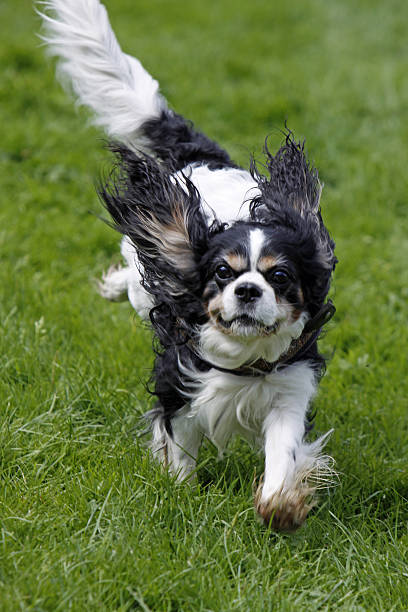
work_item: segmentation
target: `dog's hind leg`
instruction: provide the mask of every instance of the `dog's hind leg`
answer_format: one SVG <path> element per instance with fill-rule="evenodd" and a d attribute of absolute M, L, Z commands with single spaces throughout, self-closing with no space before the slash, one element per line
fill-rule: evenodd
<path fill-rule="evenodd" d="M 109 300 L 117 302 L 128 299 L 133 307 L 142 319 L 148 319 L 150 310 L 153 305 L 151 297 L 145 290 L 142 284 L 142 278 L 139 269 L 136 251 L 128 238 L 124 237 L 122 241 L 121 250 L 122 255 L 127 265 L 123 266 L 111 266 L 98 283 L 98 290 L 101 296 Z"/>
<path fill-rule="evenodd" d="M 128 285 L 129 269 L 118 266 L 112 266 L 103 274 L 102 278 L 98 283 L 98 290 L 101 296 L 111 301 L 118 302 L 126 300 L 128 297 Z"/>
<path fill-rule="evenodd" d="M 150 417 L 152 420 L 152 450 L 155 456 L 160 460 L 164 467 L 169 469 L 180 480 L 190 477 L 196 466 L 196 462 L 203 435 L 197 426 L 194 419 L 187 416 L 187 408 L 179 410 L 171 420 L 170 428 L 166 428 L 159 407 L 151 413 Z"/>

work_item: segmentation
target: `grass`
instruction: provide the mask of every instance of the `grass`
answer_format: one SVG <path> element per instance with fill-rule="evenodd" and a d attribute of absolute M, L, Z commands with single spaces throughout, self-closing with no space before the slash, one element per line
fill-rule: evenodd
<path fill-rule="evenodd" d="M 55 81 L 53 64 L 46 59 L 36 36 L 40 24 L 27 0 L 3 0 L 0 6 L 1 36 L 0 253 L 1 398 L 0 431 L 0 610 L 158 610 L 162 611 L 297 610 L 407 610 L 408 597 L 408 520 L 407 325 L 408 61 L 406 51 L 407 4 L 402 0 L 365 0 L 239 3 L 223 0 L 213 3 L 154 0 L 109 0 L 106 4 L 124 49 L 137 55 L 160 82 L 172 105 L 226 147 L 237 161 L 245 165 L 251 152 L 259 153 L 268 132 L 275 148 L 285 117 L 299 139 L 306 136 L 308 149 L 325 183 L 323 206 L 326 221 L 336 239 L 339 262 L 332 293 L 338 312 L 321 346 L 332 358 L 316 400 L 318 433 L 335 427 L 329 446 L 341 475 L 339 485 L 323 496 L 320 505 L 301 530 L 292 536 L 271 534 L 254 519 L 251 488 L 254 469 L 260 474 L 263 462 L 241 440 L 233 443 L 234 452 L 218 463 L 209 443 L 201 452 L 198 486 L 178 485 L 148 457 L 138 418 L 152 404 L 143 386 L 152 360 L 149 331 L 142 326 L 127 304 L 113 305 L 97 297 L 93 282 L 118 256 L 118 236 L 96 218 L 100 210 L 93 182 L 110 164 L 100 133 L 89 126 L 87 112 L 76 109 Z"/>

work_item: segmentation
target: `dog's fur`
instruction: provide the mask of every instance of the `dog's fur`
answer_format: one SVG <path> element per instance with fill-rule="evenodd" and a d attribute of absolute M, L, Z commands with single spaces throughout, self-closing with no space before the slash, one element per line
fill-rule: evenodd
<path fill-rule="evenodd" d="M 320 210 L 321 188 L 316 170 L 309 165 L 303 148 L 286 129 L 284 142 L 275 156 L 265 149 L 267 177 L 253 163 L 249 172 L 238 167 L 221 147 L 193 128 L 192 124 L 169 109 L 156 83 L 137 60 L 122 52 L 112 31 L 105 10 L 98 0 L 51 0 L 44 3 L 45 38 L 51 51 L 60 57 L 59 68 L 81 102 L 90 107 L 111 139 L 117 162 L 116 171 L 100 193 L 117 229 L 123 234 L 122 251 L 126 266 L 108 271 L 101 282 L 100 293 L 110 300 L 120 300 L 125 294 L 141 317 L 150 318 L 158 346 L 154 375 L 157 408 L 150 413 L 154 452 L 179 478 L 192 477 L 202 436 L 209 437 L 222 453 L 232 435 L 239 434 L 265 451 L 265 471 L 255 495 L 255 508 L 267 523 L 278 529 L 293 529 L 302 523 L 312 505 L 315 488 L 325 483 L 330 469 L 328 457 L 321 455 L 327 435 L 308 445 L 304 438 L 310 426 L 309 407 L 325 363 L 317 348 L 317 339 L 329 308 L 324 306 L 335 264 L 334 245 L 322 221 Z"/>

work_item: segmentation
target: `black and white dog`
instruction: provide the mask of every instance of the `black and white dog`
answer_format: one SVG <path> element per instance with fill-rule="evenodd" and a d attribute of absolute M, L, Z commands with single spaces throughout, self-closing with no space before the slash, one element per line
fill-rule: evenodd
<path fill-rule="evenodd" d="M 326 300 L 335 263 L 334 246 L 320 214 L 321 187 L 317 172 L 307 161 L 303 145 L 297 143 L 288 129 L 282 146 L 274 156 L 266 149 L 266 177 L 253 164 L 249 172 L 237 166 L 221 147 L 193 128 L 192 124 L 168 108 L 156 82 L 137 60 L 122 52 L 111 29 L 104 6 L 97 0 L 50 0 L 44 3 L 45 38 L 52 52 L 60 57 L 59 70 L 70 82 L 80 102 L 94 110 L 96 121 L 112 139 L 112 149 L 117 157 L 117 169 L 100 193 L 117 229 L 124 235 L 121 247 L 126 266 L 108 271 L 99 286 L 103 297 L 119 301 L 124 294 L 141 317 L 150 319 L 159 347 L 154 369 L 156 409 L 150 413 L 154 453 L 180 478 L 192 477 L 202 437 L 207 436 L 222 452 L 232 435 L 238 434 L 264 449 L 266 470 L 255 494 L 255 507 L 266 523 L 277 529 L 294 529 L 302 523 L 312 505 L 314 491 L 328 480 L 331 459 L 321 454 L 327 435 L 308 445 L 304 438 L 310 427 L 309 406 L 325 363 L 316 346 L 322 327 L 335 311 L 331 302 Z"/>

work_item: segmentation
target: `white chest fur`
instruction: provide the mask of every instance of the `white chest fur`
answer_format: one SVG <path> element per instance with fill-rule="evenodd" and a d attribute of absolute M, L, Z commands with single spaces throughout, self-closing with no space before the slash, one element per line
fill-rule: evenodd
<path fill-rule="evenodd" d="M 194 389 L 190 396 L 190 410 L 188 415 L 208 438 L 212 440 L 221 453 L 224 450 L 232 434 L 241 434 L 251 442 L 262 444 L 264 425 L 270 413 L 279 413 L 283 405 L 290 405 L 298 412 L 301 425 L 304 420 L 308 405 L 315 389 L 315 378 L 311 366 L 305 361 L 260 377 L 238 376 L 213 369 L 206 373 L 200 373 L 195 376 Z"/>

